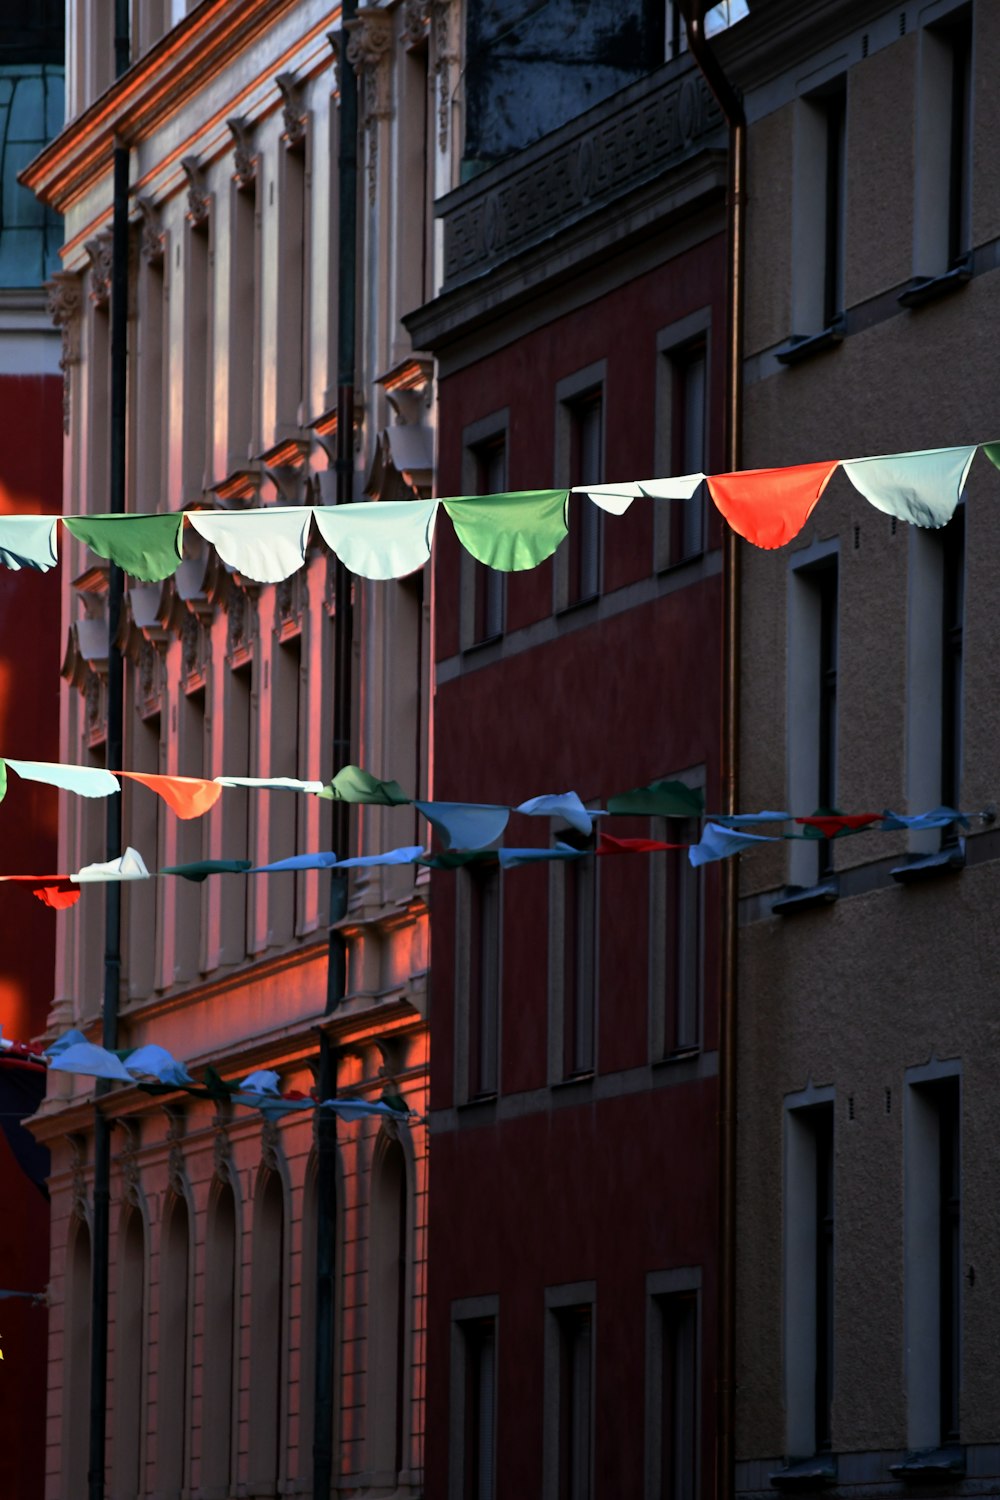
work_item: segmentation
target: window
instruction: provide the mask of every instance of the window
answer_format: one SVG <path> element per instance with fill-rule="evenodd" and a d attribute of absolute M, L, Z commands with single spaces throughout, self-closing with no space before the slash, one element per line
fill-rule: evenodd
<path fill-rule="evenodd" d="M 840 75 L 806 98 L 799 99 L 795 121 L 793 216 L 792 326 L 793 340 L 808 338 L 835 325 L 844 309 L 845 183 L 845 148 L 847 105 L 846 77 Z"/>
<path fill-rule="evenodd" d="M 119 1282 L 116 1315 L 115 1346 L 115 1391 L 113 1464 L 115 1493 L 135 1495 L 141 1492 L 142 1439 L 144 1426 L 143 1397 L 145 1374 L 145 1322 L 144 1315 L 145 1229 L 141 1213 L 134 1205 L 126 1210 L 119 1237 Z"/>
<path fill-rule="evenodd" d="M 662 475 L 683 475 L 702 472 L 709 466 L 709 414 L 711 311 L 705 307 L 660 330 L 657 336 L 656 397 L 656 423 L 653 461 L 655 473 Z M 661 502 L 653 507 L 654 565 L 658 570 L 684 563 L 703 555 L 707 545 L 706 511 L 703 487 L 699 487 L 688 501 Z"/>
<path fill-rule="evenodd" d="M 923 29 L 920 46 L 920 107 L 918 111 L 915 256 L 914 273 L 919 278 L 934 278 L 965 267 L 971 246 L 971 216 L 972 14 L 969 5 L 952 11 L 941 22 Z"/>
<path fill-rule="evenodd" d="M 271 374 L 265 373 L 265 381 L 273 382 L 274 442 L 298 435 L 303 412 L 307 334 L 306 326 L 308 261 L 307 252 L 307 141 L 287 147 L 281 153 L 278 169 L 278 192 L 281 209 L 278 220 L 279 297 L 275 360 L 267 362 Z"/>
<path fill-rule="evenodd" d="M 186 231 L 186 256 L 184 298 L 183 403 L 182 497 L 185 504 L 202 497 L 209 465 L 209 404 L 212 387 L 210 310 L 211 306 L 209 225 L 189 225 Z"/>
<path fill-rule="evenodd" d="M 837 554 L 826 543 L 799 554 L 790 574 L 789 627 L 789 797 L 793 814 L 805 815 L 819 808 L 831 809 L 836 805 L 838 716 L 837 701 L 839 642 Z M 829 840 L 809 840 L 791 844 L 792 883 L 808 887 L 832 868 L 832 846 Z"/>
<path fill-rule="evenodd" d="M 910 811 L 926 810 L 938 805 L 960 807 L 963 727 L 963 650 L 965 574 L 965 504 L 959 506 L 950 522 L 938 532 L 911 529 L 907 631 L 907 795 Z M 910 849 L 917 854 L 934 853 L 942 841 L 937 830 L 912 832 L 909 836 Z M 943 841 L 954 840 L 956 833 L 951 829 Z"/>
<path fill-rule="evenodd" d="M 136 455 L 136 492 L 133 498 L 134 507 L 139 510 L 165 508 L 166 498 L 164 482 L 165 381 L 167 354 L 165 331 L 167 307 L 164 259 L 162 255 L 158 259 L 142 261 L 139 276 L 140 309 L 136 327 L 138 342 L 138 399 L 134 404 Z"/>
<path fill-rule="evenodd" d="M 504 629 L 505 582 L 503 573 L 475 561 L 473 568 L 473 643 L 487 642 L 501 635 Z M 474 452 L 475 464 L 476 494 L 487 495 L 506 492 L 507 470 L 506 435 L 500 435 L 477 446 Z"/>
<path fill-rule="evenodd" d="M 474 1098 L 496 1094 L 499 1084 L 500 955 L 501 925 L 501 886 L 499 869 L 495 866 L 469 867 L 467 889 L 469 913 L 468 1005 L 469 1009 L 468 1043 L 469 1053 L 468 1096 Z"/>
<path fill-rule="evenodd" d="M 700 1045 L 703 984 L 703 925 L 704 879 L 702 870 L 692 867 L 685 847 L 650 856 L 651 1009 L 653 1058 L 664 1058 L 691 1051 Z M 697 844 L 700 834 L 698 819 L 653 819 L 650 836 L 655 839 L 678 844 Z"/>
<path fill-rule="evenodd" d="M 235 1347 L 237 1268 L 237 1225 L 235 1200 L 230 1184 L 217 1181 L 213 1184 L 208 1214 L 205 1256 L 205 1321 L 203 1339 L 201 1484 L 223 1494 L 228 1491 L 231 1474 Z"/>
<path fill-rule="evenodd" d="M 602 511 L 584 496 L 573 496 L 571 503 L 571 518 L 568 541 L 568 584 L 567 603 L 579 603 L 598 596 L 601 585 L 601 559 L 603 538 Z M 604 415 L 602 390 L 596 389 L 567 403 L 570 428 L 570 485 L 604 482 Z"/>
<path fill-rule="evenodd" d="M 546 1402 L 543 1457 L 543 1494 L 546 1500 L 590 1500 L 593 1493 L 594 1360 L 594 1324 L 595 1302 L 593 1282 L 546 1289 L 545 1394 Z"/>
<path fill-rule="evenodd" d="M 497 1412 L 496 1408 L 498 1303 L 496 1297 L 483 1297 L 455 1303 L 452 1309 L 452 1351 L 450 1481 L 449 1488 L 451 1500 L 494 1500 L 497 1493 Z"/>
<path fill-rule="evenodd" d="M 961 1226 L 961 1080 L 956 1063 L 932 1064 L 907 1072 L 904 1185 L 906 1295 L 905 1300 L 908 1445 L 912 1450 L 934 1448 L 960 1440 L 962 1281 Z"/>
<path fill-rule="evenodd" d="M 250 1341 L 250 1367 L 249 1486 L 252 1493 L 275 1494 L 281 1474 L 282 1398 L 284 1375 L 284 1265 L 285 1243 L 283 1184 L 277 1172 L 264 1170 L 259 1178 L 255 1200 Z"/>
<path fill-rule="evenodd" d="M 784 1206 L 785 1263 L 785 1374 L 788 1454 L 806 1456 L 830 1450 L 831 1442 L 831 1413 L 834 1371 L 834 1272 L 835 1232 L 833 1100 L 829 1090 L 813 1090 L 786 1102 L 786 1200 Z"/>
<path fill-rule="evenodd" d="M 700 1269 L 651 1274 L 646 1280 L 650 1301 L 647 1325 L 647 1500 L 693 1500 L 697 1493 L 699 1408 L 699 1301 Z"/>
<path fill-rule="evenodd" d="M 672 472 L 681 475 L 701 472 L 706 464 L 707 356 L 704 341 L 674 352 L 670 357 L 672 366 L 671 381 L 673 408 L 671 432 L 673 441 Z M 669 502 L 670 540 L 670 562 L 679 563 L 701 554 L 705 547 L 705 510 L 703 494 L 700 487 L 689 500 Z"/>
<path fill-rule="evenodd" d="M 71 1217 L 66 1260 L 66 1288 L 62 1422 L 63 1493 L 69 1494 L 79 1487 L 80 1476 L 87 1472 L 89 1455 L 91 1286 L 91 1243 L 89 1226 L 83 1218 L 75 1214 Z"/>
<path fill-rule="evenodd" d="M 186 1483 L 189 1376 L 188 1316 L 190 1261 L 190 1233 L 188 1209 L 184 1198 L 171 1193 L 167 1199 L 161 1242 L 159 1297 L 157 1396 L 157 1486 L 162 1493 L 179 1493 Z"/>
<path fill-rule="evenodd" d="M 568 861 L 560 867 L 563 879 L 563 1078 L 586 1076 L 594 1071 L 596 1050 L 596 1019 L 598 984 L 598 941 L 599 919 L 598 875 L 596 859 L 588 853 L 583 859 Z"/>
<path fill-rule="evenodd" d="M 705 34 L 710 37 L 734 25 L 749 14 L 748 0 L 722 0 L 708 8 L 703 21 Z M 683 17 L 678 0 L 666 0 L 666 60 L 674 59 L 687 49 L 687 40 Z"/>
<path fill-rule="evenodd" d="M 406 1165 L 401 1145 L 383 1138 L 372 1180 L 372 1209 L 370 1310 L 369 1391 L 370 1448 L 368 1465 L 372 1486 L 396 1487 L 400 1473 L 409 1466 L 406 1460 L 407 1369 L 406 1364 L 407 1300 L 407 1208 Z"/>
<path fill-rule="evenodd" d="M 229 300 L 229 345 L 227 467 L 230 473 L 245 469 L 259 442 L 259 424 L 257 407 L 259 396 L 259 374 L 260 306 L 258 293 L 260 234 L 257 218 L 257 176 L 245 183 L 234 182 L 232 187 Z"/>

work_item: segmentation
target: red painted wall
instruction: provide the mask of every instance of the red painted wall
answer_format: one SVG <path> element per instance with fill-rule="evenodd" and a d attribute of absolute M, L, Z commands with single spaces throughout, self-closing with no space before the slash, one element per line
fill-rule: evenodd
<path fill-rule="evenodd" d="M 1 570 L 0 575 L 0 753 L 40 759 L 58 759 L 60 597 L 58 575 Z M 46 1387 L 47 1315 L 43 1307 L 20 1300 L 0 1301 L 0 1495 L 35 1500 L 43 1494 Z M 0 376 L 0 408 L 4 417 L 0 441 L 0 514 L 62 510 L 62 382 L 57 376 Z M 53 996 L 56 915 L 22 889 L 0 883 L 0 1023 L 7 1038 L 24 1041 L 43 1032 Z M 0 1289 L 43 1291 L 48 1280 L 48 1198 L 19 1166 L 7 1138 L 0 1133 Z M 56 870 L 57 793 L 22 781 L 12 775 L 6 798 L 0 807 L 0 874 Z M 24 1109 L 25 1101 L 0 1060 L 0 1107 L 7 1115 Z"/>
<path fill-rule="evenodd" d="M 713 1474 L 716 1207 L 716 1082 L 711 1077 L 594 1102 L 574 1103 L 572 1087 L 552 1090 L 520 1117 L 496 1122 L 491 1106 L 473 1106 L 433 1126 L 429 1243 L 427 1496 L 439 1500 L 448 1494 L 450 1311 L 454 1299 L 499 1295 L 497 1496 L 539 1494 L 542 1464 L 544 1288 L 579 1281 L 596 1281 L 595 1494 L 633 1496 L 643 1492 L 646 1272 L 702 1266 L 702 1488 L 707 1495 Z M 648 599 L 598 620 L 595 606 L 584 606 L 550 641 L 483 665 L 481 652 L 459 657 L 460 547 L 443 516 L 435 543 L 435 660 L 449 663 L 435 698 L 434 796 L 506 803 L 570 788 L 599 799 L 689 766 L 705 764 L 708 807 L 719 800 L 721 585 L 719 571 L 667 594 L 653 587 L 653 502 L 636 501 L 625 517 L 606 516 L 603 596 L 648 579 Z M 439 493 L 462 493 L 462 430 L 507 406 L 509 488 L 540 488 L 552 483 L 557 381 L 605 359 L 606 479 L 633 479 L 654 475 L 657 331 L 711 305 L 709 463 L 721 467 L 725 247 L 720 237 L 552 322 L 440 382 Z M 638 856 L 601 860 L 598 1073 L 648 1068 L 649 865 Z M 500 1097 L 547 1088 L 548 868 L 542 865 L 504 875 Z M 455 874 L 436 871 L 432 884 L 431 1110 L 454 1107 Z M 552 564 L 507 580 L 507 635 L 552 613 Z M 704 1049 L 717 1047 L 718 872 L 707 875 Z M 547 825 L 514 816 L 507 843 L 545 843 Z M 649 820 L 615 820 L 615 835 L 649 833 Z"/>

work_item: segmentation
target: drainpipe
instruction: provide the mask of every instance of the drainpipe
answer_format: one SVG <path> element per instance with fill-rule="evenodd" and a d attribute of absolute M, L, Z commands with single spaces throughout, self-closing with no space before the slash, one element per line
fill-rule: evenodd
<path fill-rule="evenodd" d="M 103 1500 L 105 1490 L 110 1194 L 111 1121 L 102 1108 L 102 1098 L 109 1090 L 108 1081 L 98 1080 L 94 1108 L 94 1162 L 88 1482 L 89 1500 Z M 126 494 L 128 235 L 130 153 L 128 146 L 116 138 L 113 159 L 113 209 L 111 297 L 109 509 L 112 514 L 124 514 Z M 124 691 L 123 661 L 118 636 L 124 593 L 124 574 L 111 562 L 108 586 L 108 655 L 106 765 L 115 770 L 123 765 Z M 109 1050 L 116 1049 L 121 966 L 121 885 L 113 881 L 106 886 L 104 980 L 102 1012 L 102 1044 Z M 115 0 L 115 77 L 119 77 L 130 67 L 129 0 Z M 122 853 L 122 815 L 120 791 L 107 799 L 106 859 L 116 860 Z"/>
<path fill-rule="evenodd" d="M 348 25 L 356 16 L 358 0 L 342 0 L 341 30 L 331 37 L 337 52 L 340 104 L 338 175 L 338 374 L 335 472 L 337 504 L 353 501 L 354 463 L 353 446 L 356 322 L 357 217 L 357 79 L 348 54 Z M 313 1494 L 326 1500 L 331 1492 L 333 1473 L 336 1202 L 337 1120 L 332 1111 L 317 1111 L 317 1256 L 313 1462 Z M 335 772 L 351 761 L 351 734 L 353 626 L 352 578 L 338 555 L 335 561 L 333 756 Z M 330 1018 L 346 994 L 347 958 L 345 937 L 339 925 L 347 912 L 348 878 L 345 871 L 331 871 L 327 994 L 324 1015 Z M 337 1050 L 325 1026 L 319 1033 L 318 1093 L 321 1100 L 336 1093 Z M 332 847 L 344 858 L 349 848 L 350 812 L 347 802 L 333 801 Z"/>
<path fill-rule="evenodd" d="M 735 1478 L 736 1247 L 738 931 L 738 864 L 734 859 L 722 863 L 720 1024 L 719 1047 L 719 1264 L 717 1382 L 716 1500 L 733 1500 Z M 727 327 L 725 410 L 726 465 L 731 472 L 741 466 L 742 429 L 743 270 L 746 163 L 746 122 L 741 97 L 725 74 L 704 33 L 704 16 L 711 0 L 680 0 L 690 50 L 725 117 L 729 128 Z M 723 528 L 722 726 L 721 771 L 723 808 L 730 815 L 738 810 L 740 587 L 738 537 L 726 524 Z"/>

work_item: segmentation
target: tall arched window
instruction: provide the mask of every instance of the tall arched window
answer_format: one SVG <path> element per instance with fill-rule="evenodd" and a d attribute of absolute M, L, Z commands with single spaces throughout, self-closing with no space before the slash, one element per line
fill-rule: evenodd
<path fill-rule="evenodd" d="M 282 1406 L 284 1347 L 284 1201 L 282 1181 L 275 1171 L 263 1170 L 259 1178 L 254 1207 L 250 1365 L 249 1477 L 251 1493 L 274 1494 L 281 1474 Z"/>
<path fill-rule="evenodd" d="M 119 1274 L 115 1337 L 113 1470 L 116 1494 L 124 1496 L 140 1494 L 143 1427 L 143 1398 L 145 1354 L 145 1225 L 140 1209 L 131 1205 L 125 1211 L 119 1235 Z"/>
<path fill-rule="evenodd" d="M 189 1328 L 190 1223 L 187 1203 L 183 1197 L 172 1193 L 167 1199 L 161 1234 L 159 1294 L 159 1350 L 157 1392 L 157 1487 L 162 1494 L 178 1493 L 186 1483 L 188 1450 Z"/>
<path fill-rule="evenodd" d="M 77 1214 L 70 1219 L 67 1253 L 65 1314 L 65 1346 L 63 1380 L 63 1494 L 73 1494 L 88 1470 L 88 1453 L 90 1392 L 91 1259 L 91 1238 L 88 1223 Z"/>
<path fill-rule="evenodd" d="M 316 1305 L 316 1241 L 317 1231 L 316 1212 L 317 1166 L 315 1157 L 311 1157 L 306 1171 L 301 1222 L 301 1291 L 300 1298 L 298 1426 L 298 1460 L 297 1475 L 300 1480 L 310 1481 L 313 1473 L 313 1448 L 315 1413 L 316 1344 L 315 1339 Z"/>
<path fill-rule="evenodd" d="M 376 1158 L 372 1180 L 371 1229 L 369 1255 L 369 1463 L 373 1485 L 395 1485 L 400 1472 L 408 1466 L 406 1455 L 407 1426 L 406 1419 L 407 1252 L 407 1185 L 405 1157 L 399 1141 L 388 1141 Z"/>
<path fill-rule="evenodd" d="M 235 1198 L 229 1182 L 217 1181 L 210 1203 L 206 1236 L 206 1254 L 203 1364 L 201 1485 L 205 1489 L 228 1491 L 231 1477 L 237 1259 L 237 1226 Z"/>

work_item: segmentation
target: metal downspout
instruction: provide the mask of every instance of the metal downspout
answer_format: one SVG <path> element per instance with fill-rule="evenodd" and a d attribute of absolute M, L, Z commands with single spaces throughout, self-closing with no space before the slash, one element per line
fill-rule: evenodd
<path fill-rule="evenodd" d="M 716 1500 L 733 1500 L 735 1485 L 737 1123 L 738 907 L 738 864 L 734 859 L 722 862 L 720 1019 L 719 1024 L 719 1257 L 717 1401 Z M 726 404 L 725 409 L 726 468 L 737 471 L 742 461 L 742 379 L 745 197 L 746 191 L 746 121 L 741 97 L 726 76 L 706 38 L 703 22 L 710 0 L 681 0 L 690 51 L 724 114 L 729 130 Z M 724 811 L 732 815 L 738 807 L 739 736 L 740 588 L 738 537 L 726 524 L 723 528 L 723 593 L 721 781 Z"/>
<path fill-rule="evenodd" d="M 347 49 L 347 24 L 356 17 L 357 0 L 343 0 L 340 31 L 331 38 L 338 53 L 340 109 L 338 171 L 338 377 L 335 473 L 337 504 L 353 501 L 354 464 L 353 445 L 355 386 L 357 226 L 357 79 Z M 313 1462 L 313 1493 L 317 1500 L 328 1500 L 333 1482 L 335 1291 L 337 1167 L 336 1116 L 330 1111 L 317 1111 L 317 1256 Z M 335 772 L 351 760 L 351 735 L 353 628 L 352 578 L 338 556 L 335 563 L 333 759 Z M 331 872 L 326 1018 L 333 1015 L 345 996 L 347 980 L 346 940 L 338 924 L 347 913 L 348 879 L 345 871 Z M 319 1033 L 318 1093 L 321 1100 L 336 1093 L 337 1048 L 324 1026 Z M 347 802 L 333 801 L 332 847 L 343 857 L 348 853 L 351 811 Z"/>
<path fill-rule="evenodd" d="M 97 1081 L 94 1110 L 94 1162 L 88 1470 L 88 1500 L 104 1500 L 106 1448 L 111 1134 L 113 1123 L 101 1106 L 110 1086 L 106 1080 Z M 110 379 L 109 512 L 123 514 L 126 507 L 127 402 L 128 234 L 130 154 L 129 147 L 116 138 L 113 161 L 113 197 Z M 108 585 L 108 655 L 106 765 L 115 771 L 124 764 L 124 668 L 118 637 L 124 594 L 124 574 L 111 562 Z M 116 1049 L 121 971 L 122 885 L 112 881 L 105 888 L 105 943 L 102 1018 L 102 1045 L 109 1050 Z M 115 0 L 115 75 L 120 78 L 130 64 L 129 0 Z M 116 792 L 106 800 L 106 859 L 117 859 L 122 853 L 121 792 Z"/>

